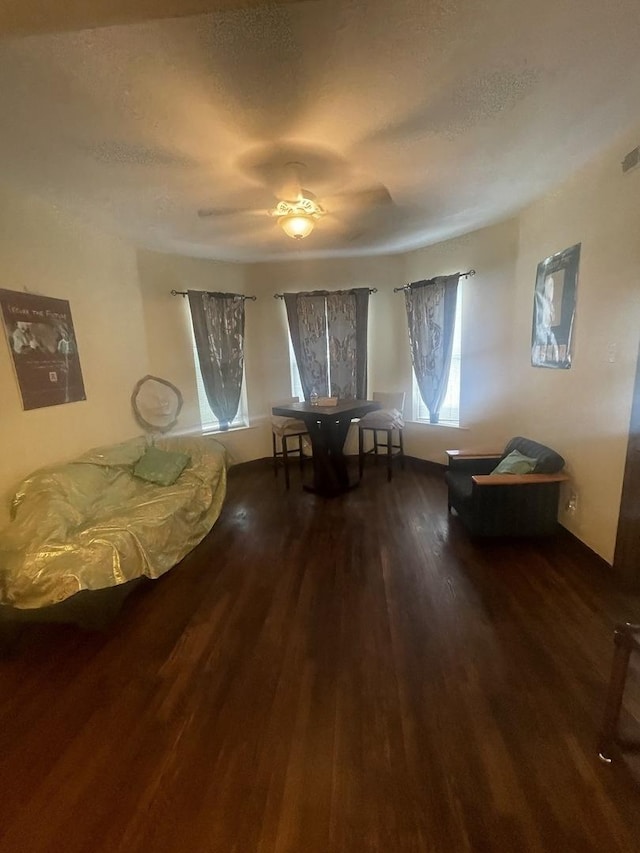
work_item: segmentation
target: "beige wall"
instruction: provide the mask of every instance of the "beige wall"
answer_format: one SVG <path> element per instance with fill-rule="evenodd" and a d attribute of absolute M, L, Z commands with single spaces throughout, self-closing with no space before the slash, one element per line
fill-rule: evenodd
<path fill-rule="evenodd" d="M 133 382 L 147 371 L 146 343 L 134 251 L 121 241 L 88 229 L 46 203 L 4 190 L 0 193 L 0 265 L 2 269 L 2 286 L 11 290 L 24 290 L 69 300 L 77 339 L 87 397 L 85 401 L 23 412 L 9 348 L 5 340 L 0 340 L 0 525 L 8 518 L 8 498 L 20 479 L 37 467 L 72 457 L 89 447 L 120 440 L 139 433 L 130 411 L 130 394 Z"/>
<path fill-rule="evenodd" d="M 622 176 L 620 164 L 624 154 L 638 143 L 640 128 L 611 148 L 607 153 L 521 215 L 513 329 L 512 355 L 517 396 L 515 429 L 549 444 L 565 456 L 572 482 L 563 495 L 563 505 L 572 489 L 579 496 L 576 514 L 562 512 L 561 522 L 610 563 L 613 557 L 640 327 L 640 170 Z M 536 266 L 541 260 L 578 242 L 582 243 L 578 284 L 573 366 L 567 372 L 530 367 L 531 316 Z"/>

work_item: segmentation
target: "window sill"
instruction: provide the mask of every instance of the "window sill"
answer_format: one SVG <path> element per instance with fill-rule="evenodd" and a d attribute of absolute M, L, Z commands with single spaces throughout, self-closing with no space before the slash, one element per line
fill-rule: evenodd
<path fill-rule="evenodd" d="M 218 436 L 250 430 L 256 428 L 247 424 L 243 424 L 245 425 L 233 426 L 226 430 L 224 430 L 213 428 L 202 428 L 200 432 L 204 435 L 214 435 Z"/>
<path fill-rule="evenodd" d="M 222 430 L 214 428 L 200 427 L 192 427 L 181 434 L 211 436 L 222 436 L 256 429 L 256 427 L 246 424 L 247 425 L 234 426 L 227 430 Z"/>
<path fill-rule="evenodd" d="M 431 429 L 443 429 L 463 431 L 469 431 L 469 427 L 465 427 L 458 424 L 447 422 L 441 422 L 437 424 L 434 424 L 427 420 L 419 419 L 405 419 L 405 423 L 422 427 L 427 427 Z"/>

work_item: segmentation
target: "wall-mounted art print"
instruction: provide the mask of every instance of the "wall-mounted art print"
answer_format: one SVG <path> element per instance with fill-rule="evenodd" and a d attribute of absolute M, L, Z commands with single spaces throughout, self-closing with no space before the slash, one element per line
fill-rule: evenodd
<path fill-rule="evenodd" d="M 0 289 L 0 304 L 7 340 L 12 357 L 24 409 L 28 410 L 82 400 L 86 398 L 69 302 L 65 300 Z"/>
<path fill-rule="evenodd" d="M 576 302 L 576 295 L 581 244 L 577 244 L 538 263 L 535 287 L 532 332 L 531 362 L 533 366 L 560 369 L 570 369 L 572 362 L 572 341 Z"/>

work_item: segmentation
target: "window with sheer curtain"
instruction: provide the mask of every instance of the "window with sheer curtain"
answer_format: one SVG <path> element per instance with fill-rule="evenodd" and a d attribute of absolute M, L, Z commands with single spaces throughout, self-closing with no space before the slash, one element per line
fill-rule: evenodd
<path fill-rule="evenodd" d="M 367 349 L 369 288 L 355 288 L 348 290 L 285 293 L 284 297 L 291 347 L 295 355 L 296 370 L 291 372 L 294 387 L 302 386 L 296 395 L 308 400 L 313 393 L 323 396 L 329 395 L 345 399 L 362 398 L 366 396 L 367 376 Z"/>
<path fill-rule="evenodd" d="M 462 300 L 462 287 L 458 285 L 452 355 L 446 395 L 440 410 L 439 424 L 445 426 L 460 426 L 460 393 L 461 359 Z M 413 408 L 414 420 L 419 421 L 429 422 L 429 412 L 421 397 L 414 371 L 412 371 Z"/>
<path fill-rule="evenodd" d="M 192 351 L 199 408 L 200 424 L 203 432 L 215 432 L 220 431 L 220 423 L 212 411 L 208 401 L 202 377 L 192 323 L 189 315 L 189 327 L 191 335 Z M 230 423 L 229 430 L 249 426 L 245 375 L 243 370 L 243 376 L 240 402 L 236 416 Z"/>
<path fill-rule="evenodd" d="M 460 418 L 459 412 L 460 398 L 461 352 L 462 310 L 462 287 L 459 285 L 457 295 L 453 349 L 447 391 L 440 413 L 440 424 L 447 426 L 459 426 Z M 291 394 L 304 400 L 304 395 L 290 335 L 288 340 L 291 384 Z M 412 380 L 413 416 L 415 420 L 429 423 L 429 412 L 421 397 L 414 374 L 412 370 Z"/>

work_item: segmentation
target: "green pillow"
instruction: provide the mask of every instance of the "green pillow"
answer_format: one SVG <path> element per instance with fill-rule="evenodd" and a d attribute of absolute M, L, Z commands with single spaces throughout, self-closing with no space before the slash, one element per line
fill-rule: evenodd
<path fill-rule="evenodd" d="M 150 445 L 133 469 L 133 474 L 140 479 L 160 485 L 166 486 L 173 485 L 190 461 L 190 457 L 188 454 L 166 451 Z"/>
<path fill-rule="evenodd" d="M 537 463 L 537 459 L 525 456 L 516 449 L 503 458 L 491 474 L 527 474 L 533 472 Z"/>

